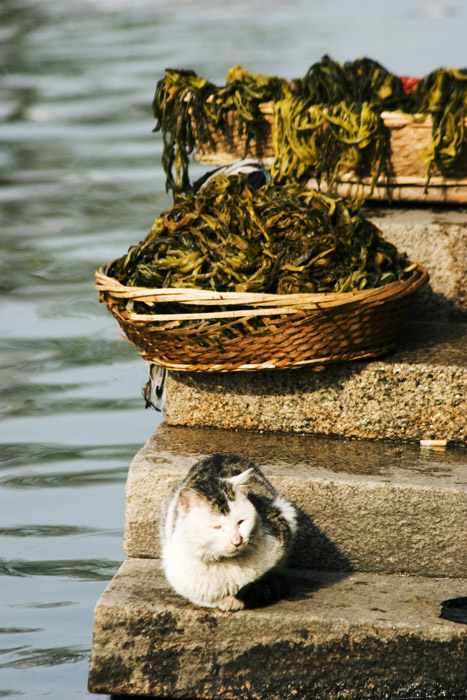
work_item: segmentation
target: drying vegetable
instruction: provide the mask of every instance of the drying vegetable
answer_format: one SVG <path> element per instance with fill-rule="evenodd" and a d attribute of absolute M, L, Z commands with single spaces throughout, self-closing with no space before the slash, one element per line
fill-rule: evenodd
<path fill-rule="evenodd" d="M 411 112 L 431 116 L 433 121 L 432 140 L 430 148 L 422 155 L 428 166 L 428 177 L 434 164 L 443 172 L 454 166 L 464 145 L 465 127 L 465 120 L 467 116 L 467 70 L 447 69 L 443 68 L 433 72 L 418 82 L 411 96 Z"/>
<path fill-rule="evenodd" d="M 358 106 L 366 103 L 376 106 L 382 110 L 392 110 L 401 109 L 408 101 L 408 97 L 404 90 L 402 80 L 396 76 L 372 59 L 364 58 L 342 64 L 333 60 L 329 56 L 325 56 L 319 61 L 312 65 L 303 79 L 295 82 L 298 91 L 313 104 L 322 104 L 335 105 L 343 102 Z"/>
<path fill-rule="evenodd" d="M 282 187 L 272 183 L 256 189 L 252 188 L 243 174 L 229 177 L 221 175 L 214 178 L 196 194 L 176 195 L 174 205 L 156 220 L 146 239 L 113 264 L 108 274 L 127 286 L 158 288 L 168 287 L 191 288 L 238 292 L 295 293 L 345 292 L 380 286 L 403 277 L 409 266 L 407 258 L 398 254 L 395 247 L 383 239 L 377 227 L 349 210 L 341 200 L 294 184 Z M 136 302 L 133 310 L 147 312 L 147 306 Z"/>
<path fill-rule="evenodd" d="M 329 189 L 333 186 L 341 168 L 349 168 L 355 172 L 359 181 L 365 175 L 370 162 L 371 184 L 373 188 L 381 174 L 387 174 L 389 153 L 389 133 L 379 113 L 366 102 L 359 107 L 345 102 L 330 106 L 311 104 L 301 99 L 286 99 L 275 104 L 273 139 L 273 145 L 276 156 L 272 169 L 272 177 L 279 183 L 286 183 L 292 179 L 298 182 L 306 181 L 312 177 L 316 178 L 319 186 L 323 177 Z"/>
<path fill-rule="evenodd" d="M 258 125 L 265 120 L 258 105 L 267 102 L 272 102 L 291 92 L 285 79 L 250 73 L 235 65 L 227 74 L 225 86 L 220 88 L 196 75 L 193 71 L 175 70 L 167 70 L 165 78 L 158 82 L 153 103 L 153 110 L 157 122 L 154 130 L 162 130 L 164 145 L 162 163 L 167 179 L 167 188 L 176 191 L 185 191 L 189 190 L 188 169 L 189 155 L 195 147 L 196 139 L 204 142 L 210 133 L 209 126 L 213 126 L 224 134 L 229 128 L 228 113 L 235 112 L 239 136 L 246 135 L 246 155 L 251 140 L 255 135 Z"/>
<path fill-rule="evenodd" d="M 188 71 L 167 71 L 165 78 L 158 83 L 153 105 L 157 121 L 156 128 L 162 130 L 164 141 L 163 164 L 169 188 L 179 192 L 189 190 L 188 159 L 196 144 L 212 137 L 212 126 L 227 138 L 232 138 L 230 113 L 235 115 L 239 136 L 246 135 L 244 157 L 249 154 L 250 142 L 267 121 L 260 108 L 263 103 L 272 103 L 274 114 L 273 143 L 275 159 L 271 172 L 276 182 L 306 181 L 311 177 L 325 180 L 331 187 L 341 167 L 350 168 L 355 171 L 358 180 L 370 173 L 373 186 L 381 175 L 387 175 L 389 167 L 389 130 L 384 123 L 381 112 L 399 110 L 416 118 L 432 116 L 433 121 L 431 146 L 422 156 L 427 164 L 427 184 L 434 166 L 444 173 L 457 162 L 464 143 L 464 122 L 467 116 L 467 71 L 442 68 L 426 76 L 408 93 L 404 82 L 375 61 L 365 58 L 342 65 L 326 56 L 311 67 L 303 78 L 288 83 L 282 79 L 248 73 L 237 66 L 229 73 L 224 87 L 217 87 Z"/>

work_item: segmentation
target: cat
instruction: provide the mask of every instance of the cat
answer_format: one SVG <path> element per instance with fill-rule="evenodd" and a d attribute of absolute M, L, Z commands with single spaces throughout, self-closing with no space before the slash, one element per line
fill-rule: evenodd
<path fill-rule="evenodd" d="M 280 495 L 259 468 L 239 456 L 215 454 L 195 463 L 185 477 L 173 487 L 167 497 L 161 520 L 162 562 L 167 579 L 176 592 L 196 605 L 230 611 L 265 605 L 284 596 L 287 591 L 286 580 L 282 570 L 292 546 L 297 525 L 297 512 L 294 505 Z"/>

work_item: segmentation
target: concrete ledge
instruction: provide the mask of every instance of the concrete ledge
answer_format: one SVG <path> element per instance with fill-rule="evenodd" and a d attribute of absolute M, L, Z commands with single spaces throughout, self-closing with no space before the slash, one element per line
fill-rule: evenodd
<path fill-rule="evenodd" d="M 311 369 L 228 373 L 170 373 L 167 388 L 167 422 L 172 425 L 179 425 L 305 433 L 376 439 L 413 440 L 436 438 L 467 444 L 467 326 L 463 324 L 432 325 L 420 323 L 408 325 L 401 335 L 395 352 L 383 359 L 372 361 L 357 361 L 326 366 L 322 372 L 316 372 Z"/>
<path fill-rule="evenodd" d="M 288 599 L 260 610 L 223 613 L 194 607 L 184 601 L 168 588 L 156 560 L 127 560 L 96 606 L 89 684 L 91 692 L 182 698 L 244 700 L 285 700 L 300 698 L 319 700 L 380 700 L 386 696 L 394 700 L 432 699 L 461 700 L 467 695 L 467 627 L 438 618 L 441 600 L 466 594 L 467 581 L 355 574 L 345 578 L 338 574 L 291 572 L 292 593 Z"/>
<path fill-rule="evenodd" d="M 467 209 L 450 209 L 419 207 L 394 208 L 368 207 L 364 214 L 380 228 L 385 238 L 394 244 L 401 251 L 406 252 L 411 260 L 421 263 L 428 269 L 430 276 L 430 285 L 417 296 L 414 306 L 414 318 L 423 316 L 441 321 L 454 321 L 467 322 Z"/>
<path fill-rule="evenodd" d="M 317 569 L 406 572 L 428 576 L 465 576 L 467 569 L 466 535 L 467 531 L 467 449 L 451 448 L 444 452 L 436 452 L 409 445 L 402 448 L 380 443 L 337 440 L 307 436 L 264 434 L 219 430 L 176 428 L 162 425 L 134 459 L 129 470 L 126 493 L 125 553 L 134 557 L 155 557 L 159 555 L 158 522 L 161 503 L 169 486 L 202 457 L 216 452 L 240 454 L 260 466 L 276 486 L 299 506 L 303 514 L 293 565 Z"/>

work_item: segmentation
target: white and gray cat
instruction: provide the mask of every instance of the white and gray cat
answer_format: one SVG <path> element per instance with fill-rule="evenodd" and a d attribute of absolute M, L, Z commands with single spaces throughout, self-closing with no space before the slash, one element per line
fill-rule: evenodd
<path fill-rule="evenodd" d="M 286 561 L 292 545 L 296 529 L 297 511 L 291 503 L 278 493 L 258 467 L 240 457 L 217 454 L 197 462 L 183 479 L 172 488 L 166 501 L 161 523 L 162 555 L 163 566 L 167 579 L 176 592 L 197 605 L 231 611 L 264 605 L 283 596 L 286 591 L 286 580 L 281 570 Z"/>

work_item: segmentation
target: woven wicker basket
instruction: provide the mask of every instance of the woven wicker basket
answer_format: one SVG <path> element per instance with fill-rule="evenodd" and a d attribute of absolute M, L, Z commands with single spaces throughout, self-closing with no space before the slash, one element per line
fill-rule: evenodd
<path fill-rule="evenodd" d="M 237 371 L 302 367 L 306 365 L 321 365 L 331 362 L 379 356 L 389 350 L 404 319 L 414 293 L 428 282 L 428 272 L 421 266 L 415 266 L 408 279 L 388 284 L 378 288 L 346 293 L 279 295 L 274 294 L 222 293 L 191 289 L 154 289 L 127 287 L 107 275 L 108 265 L 96 272 L 96 288 L 128 339 L 139 348 L 144 359 L 171 370 L 184 371 Z M 143 315 L 119 308 L 122 300 L 134 300 L 153 305 L 154 313 Z M 183 313 L 160 314 L 162 303 L 175 301 L 187 310 Z M 212 312 L 193 312 L 193 307 L 201 305 L 213 307 Z"/>

